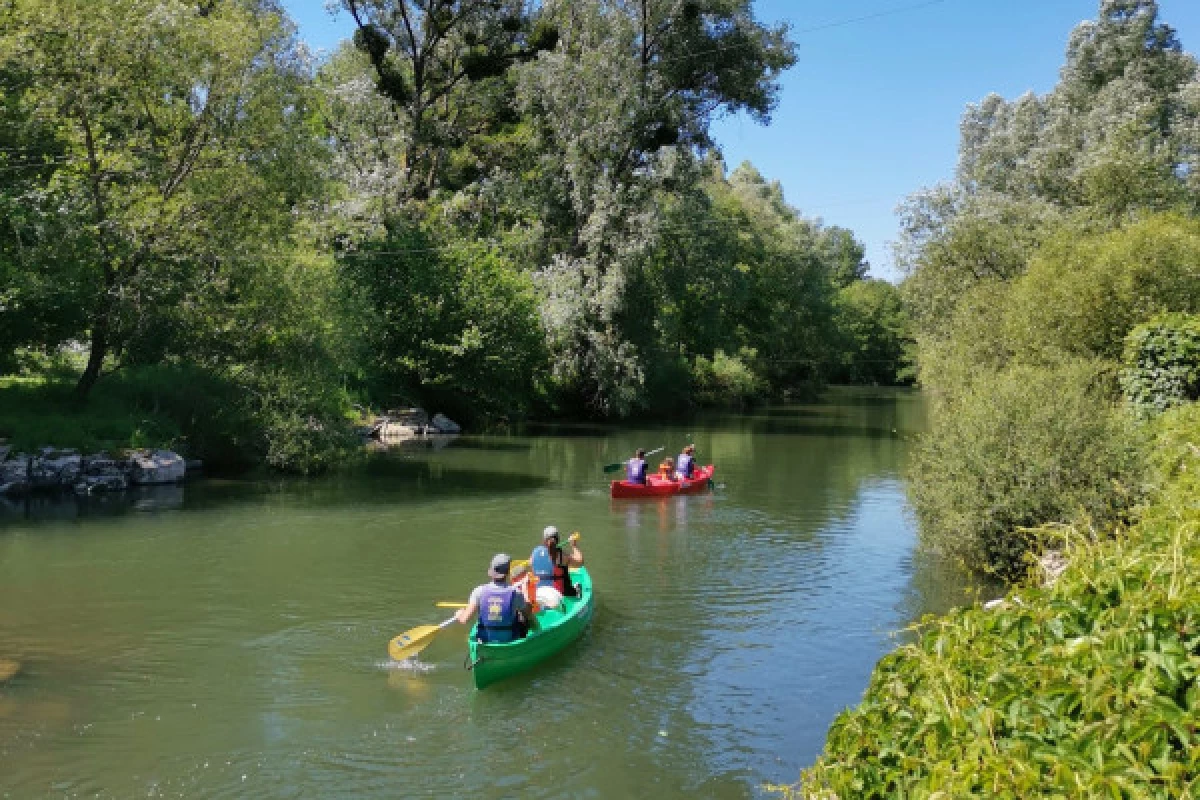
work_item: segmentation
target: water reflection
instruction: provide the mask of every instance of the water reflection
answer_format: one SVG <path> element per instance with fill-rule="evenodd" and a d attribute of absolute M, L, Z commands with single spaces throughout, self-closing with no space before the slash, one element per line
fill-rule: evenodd
<path fill-rule="evenodd" d="M 124 491 L 83 494 L 60 492 L 15 497 L 0 495 L 0 523 L 60 520 L 68 520 L 96 516 L 115 516 L 133 512 L 151 512 L 183 509 L 186 488 L 178 485 L 159 486 L 135 486 Z"/>

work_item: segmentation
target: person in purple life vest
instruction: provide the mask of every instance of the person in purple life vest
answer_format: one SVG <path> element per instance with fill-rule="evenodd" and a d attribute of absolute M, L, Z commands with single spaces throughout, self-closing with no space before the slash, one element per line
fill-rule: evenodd
<path fill-rule="evenodd" d="M 633 458 L 626 463 L 626 480 L 630 483 L 644 485 L 646 484 L 646 473 L 645 450 L 638 448 Z"/>
<path fill-rule="evenodd" d="M 475 614 L 479 614 L 477 637 L 480 642 L 502 643 L 513 641 L 524 637 L 528 631 L 528 604 L 519 587 L 507 585 L 512 558 L 505 554 L 498 554 L 493 557 L 488 573 L 491 582 L 476 587 L 471 593 L 466 607 L 456 612 L 457 621 L 462 624 L 469 624 Z"/>
<path fill-rule="evenodd" d="M 693 444 L 687 444 L 677 459 L 675 468 L 677 480 L 692 479 L 695 473 L 694 448 Z"/>

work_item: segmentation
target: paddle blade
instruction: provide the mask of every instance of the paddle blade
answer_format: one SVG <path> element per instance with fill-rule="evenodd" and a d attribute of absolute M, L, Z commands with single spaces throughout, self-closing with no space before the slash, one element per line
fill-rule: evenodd
<path fill-rule="evenodd" d="M 603 466 L 603 473 L 611 473 L 620 471 L 624 467 L 624 463 L 614 463 L 612 464 L 608 464 Z"/>
<path fill-rule="evenodd" d="M 427 647 L 433 640 L 439 631 L 446 627 L 445 622 L 441 625 L 428 625 L 416 627 L 397 636 L 390 641 L 388 647 L 389 656 L 396 661 L 403 661 L 414 657 Z"/>

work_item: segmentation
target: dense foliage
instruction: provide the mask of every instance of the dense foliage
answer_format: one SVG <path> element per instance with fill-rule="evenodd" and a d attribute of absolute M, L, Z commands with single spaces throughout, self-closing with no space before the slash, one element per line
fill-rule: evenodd
<path fill-rule="evenodd" d="M 935 414 L 930 434 L 921 441 L 914 458 L 912 499 L 926 544 L 1009 578 L 1021 578 L 1031 565 L 1025 560 L 1031 542 L 1022 532 L 1047 520 L 1069 519 L 1084 514 L 1096 525 L 1112 524 L 1138 498 L 1141 470 L 1137 437 L 1129 418 L 1111 403 L 1111 381 L 1094 362 L 1076 362 L 1050 368 L 1017 365 L 981 376 Z"/>
<path fill-rule="evenodd" d="M 840 715 L 830 731 L 826 755 L 804 774 L 800 795 L 809 798 L 879 798 L 903 796 L 1027 796 L 1175 798 L 1193 796 L 1200 779 L 1200 734 L 1194 714 L 1200 703 L 1200 514 L 1194 500 L 1200 490 L 1200 406 L 1192 405 L 1166 414 L 1155 426 L 1155 496 L 1136 524 L 1099 543 L 1087 529 L 1048 529 L 1040 532 L 1066 548 L 1072 564 L 1051 588 L 1025 588 L 1011 595 L 1000 608 L 960 610 L 917 626 L 916 639 L 879 662 L 861 706 Z"/>
<path fill-rule="evenodd" d="M 1126 338 L 1122 372 L 1120 376 L 1122 389 L 1129 402 L 1143 414 L 1151 414 L 1200 399 L 1200 317 L 1183 314 L 1166 314 L 1134 328 Z"/>
<path fill-rule="evenodd" d="M 1200 311 L 1200 234 L 1194 164 L 1200 138 L 1195 121 L 1200 72 L 1166 25 L 1158 21 L 1155 2 L 1103 0 L 1098 21 L 1082 24 L 1072 36 L 1059 85 L 1045 97 L 1026 96 L 1012 104 L 993 96 L 969 110 L 963 122 L 959 172 L 954 184 L 918 194 L 906 206 L 900 256 L 909 273 L 901 289 L 914 321 L 920 379 L 934 397 L 935 422 L 915 464 L 914 495 L 926 543 L 962 555 L 972 567 L 1019 575 L 1030 542 L 1021 528 L 1091 514 L 1103 523 L 1137 498 L 1137 463 L 1122 456 L 1130 446 L 1118 376 L 1129 331 L 1162 313 Z"/>
<path fill-rule="evenodd" d="M 276 0 L 232 0 L 199 4 L 177 0 L 12 0 L 0 6 L 0 347 L 0 370 L 57 395 L 74 382 L 77 420 L 105 382 L 136 383 L 155 370 L 173 370 L 218 395 L 239 420 L 239 446 L 225 445 L 223 410 L 169 417 L 191 455 L 307 470 L 331 463 L 345 440 L 352 404 L 372 409 L 421 403 L 476 424 L 533 414 L 606 416 L 676 412 L 707 403 L 740 403 L 829 380 L 894 382 L 908 332 L 883 283 L 865 288 L 864 249 L 851 232 L 804 218 L 749 164 L 727 174 L 708 132 L 714 115 L 740 111 L 765 122 L 778 98 L 778 75 L 795 61 L 785 30 L 755 21 L 749 0 L 578 0 L 534 4 L 472 0 L 342 0 L 357 32 L 326 63 L 313 65 Z M 78 361 L 76 374 L 38 372 L 44 360 Z M 14 423 L 0 421 L 0 436 L 19 437 Z M 144 442 L 131 434 L 108 445 Z M 11 403 L 37 401 L 10 392 Z"/>

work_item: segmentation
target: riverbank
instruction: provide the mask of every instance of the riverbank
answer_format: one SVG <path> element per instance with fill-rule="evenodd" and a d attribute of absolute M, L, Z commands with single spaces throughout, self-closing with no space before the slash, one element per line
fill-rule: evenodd
<path fill-rule="evenodd" d="M 233 372 L 228 374 L 186 365 L 164 365 L 121 370 L 105 376 L 83 400 L 76 394 L 77 364 L 65 362 L 17 375 L 0 377 L 0 434 L 13 452 L 35 453 L 46 447 L 89 453 L 170 449 L 188 460 L 201 460 L 209 470 L 225 473 L 241 472 L 264 465 L 286 472 L 313 473 L 340 462 L 360 448 L 355 429 L 361 417 L 344 393 L 323 390 L 317 399 L 290 385 L 275 385 L 267 391 L 259 383 Z"/>
<path fill-rule="evenodd" d="M 1065 796 L 1184 797 L 1200 782 L 1200 731 L 1195 716 L 1200 700 L 1200 514 L 1195 501 L 1200 492 L 1200 408 L 1194 405 L 1167 413 L 1154 423 L 1152 498 L 1129 525 L 1107 533 L 1075 527 L 1040 532 L 1061 541 L 1071 564 L 1052 587 L 1019 587 L 1000 607 L 963 609 L 920 624 L 917 638 L 880 661 L 860 706 L 843 712 L 832 725 L 824 753 L 790 794 L 803 798 L 984 795 L 1023 796 L 1059 792 Z"/>

